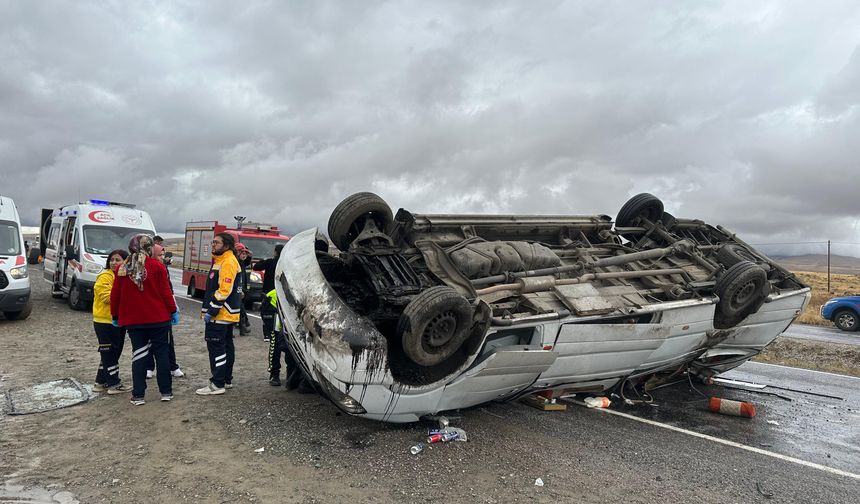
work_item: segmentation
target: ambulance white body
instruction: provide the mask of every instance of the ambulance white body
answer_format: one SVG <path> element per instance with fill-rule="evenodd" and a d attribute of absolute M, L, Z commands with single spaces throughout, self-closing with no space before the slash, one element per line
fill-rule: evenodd
<path fill-rule="evenodd" d="M 0 310 L 7 320 L 23 319 L 28 317 L 31 311 L 31 305 L 30 296 L 31 292 L 23 237 L 21 229 L 20 217 L 14 202 L 11 198 L 0 195 Z"/>
<path fill-rule="evenodd" d="M 44 237 L 44 277 L 52 286 L 52 296 L 56 298 L 67 297 L 70 307 L 77 310 L 90 309 L 93 298 L 93 289 L 96 277 L 103 269 L 109 253 L 116 249 L 127 249 L 129 241 L 136 233 L 155 235 L 155 227 L 148 213 L 138 209 L 134 205 L 98 200 L 90 200 L 84 203 L 70 205 L 54 210 L 49 218 L 42 223 L 42 233 Z"/>

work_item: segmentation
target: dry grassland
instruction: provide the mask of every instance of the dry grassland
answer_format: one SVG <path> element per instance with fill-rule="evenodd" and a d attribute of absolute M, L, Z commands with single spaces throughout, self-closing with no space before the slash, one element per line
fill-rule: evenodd
<path fill-rule="evenodd" d="M 834 343 L 828 343 L 780 337 L 767 347 L 763 352 L 752 359 L 755 361 L 814 370 L 823 371 L 860 377 L 860 346 Z"/>
<path fill-rule="evenodd" d="M 834 296 L 853 295 L 860 294 L 860 275 L 838 274 L 831 274 L 831 289 L 829 294 L 827 290 L 827 273 L 795 271 L 800 280 L 812 288 L 812 298 L 808 307 L 797 319 L 798 323 L 817 325 L 830 326 L 832 322 L 822 319 L 819 314 L 819 309 L 822 304 Z"/>

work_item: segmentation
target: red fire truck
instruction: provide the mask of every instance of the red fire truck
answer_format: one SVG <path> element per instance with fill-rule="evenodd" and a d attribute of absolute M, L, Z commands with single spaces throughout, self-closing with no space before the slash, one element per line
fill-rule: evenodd
<path fill-rule="evenodd" d="M 185 233 L 185 244 L 182 267 L 183 271 L 182 284 L 186 286 L 188 295 L 194 297 L 202 297 L 205 290 L 207 275 L 212 264 L 211 241 L 217 233 L 228 232 L 236 238 L 236 243 L 241 243 L 252 251 L 254 261 L 274 256 L 275 245 L 287 243 L 289 236 L 280 234 L 278 227 L 267 224 L 247 222 L 238 227 L 228 227 L 215 221 L 187 222 Z M 249 290 L 245 295 L 244 301 L 247 308 L 252 308 L 254 302 L 260 301 L 262 297 L 262 271 L 249 274 Z"/>

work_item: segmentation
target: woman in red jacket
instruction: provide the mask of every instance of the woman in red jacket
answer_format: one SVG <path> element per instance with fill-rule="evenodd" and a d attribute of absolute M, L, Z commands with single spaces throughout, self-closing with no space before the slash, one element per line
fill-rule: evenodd
<path fill-rule="evenodd" d="M 168 329 L 179 322 L 179 313 L 169 285 L 167 270 L 162 263 L 152 257 L 153 240 L 150 236 L 141 234 L 133 237 L 129 243 L 130 255 L 119 269 L 111 294 L 111 314 L 115 325 L 126 328 L 131 340 L 133 350 L 132 361 L 132 379 L 133 383 L 131 403 L 142 406 L 145 402 L 147 355 L 153 353 L 157 366 L 157 381 L 162 401 L 170 401 L 173 396 L 168 354 Z"/>

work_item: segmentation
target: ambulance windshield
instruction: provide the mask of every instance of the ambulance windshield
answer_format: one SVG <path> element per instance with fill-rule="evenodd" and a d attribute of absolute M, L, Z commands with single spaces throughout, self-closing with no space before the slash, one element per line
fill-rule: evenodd
<path fill-rule="evenodd" d="M 18 227 L 14 222 L 8 221 L 0 221 L 0 255 L 21 255 L 21 246 Z"/>
<path fill-rule="evenodd" d="M 104 255 L 116 249 L 127 249 L 130 239 L 137 234 L 145 234 L 154 235 L 154 231 L 137 228 L 130 228 L 106 226 L 84 226 L 83 229 L 85 249 L 87 253 Z"/>

